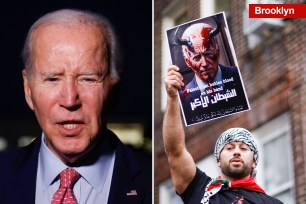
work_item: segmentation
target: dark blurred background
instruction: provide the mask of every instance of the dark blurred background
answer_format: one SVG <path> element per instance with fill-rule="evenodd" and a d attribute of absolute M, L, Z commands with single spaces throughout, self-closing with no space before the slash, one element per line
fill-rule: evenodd
<path fill-rule="evenodd" d="M 152 6 L 150 1 L 135 0 L 131 1 L 119 0 L 99 1 L 88 0 L 84 1 L 78 0 L 55 0 L 33 1 L 22 1 L 18 2 L 13 0 L 0 3 L 1 12 L 0 13 L 1 27 L 0 38 L 1 42 L 0 93 L 0 151 L 27 144 L 32 138 L 41 135 L 41 130 L 37 122 L 34 114 L 28 107 L 24 98 L 22 77 L 21 72 L 23 65 L 20 55 L 23 44 L 28 30 L 33 23 L 40 17 L 48 12 L 64 8 L 70 8 L 94 11 L 103 15 L 109 19 L 113 24 L 117 33 L 121 45 L 123 58 L 122 59 L 123 71 L 122 78 L 122 86 L 119 101 L 109 121 L 112 129 L 127 143 L 150 150 L 152 135 L 152 54 Z"/>

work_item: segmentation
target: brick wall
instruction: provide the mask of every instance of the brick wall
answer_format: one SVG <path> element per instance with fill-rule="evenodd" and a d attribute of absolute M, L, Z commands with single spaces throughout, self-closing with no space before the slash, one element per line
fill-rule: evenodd
<path fill-rule="evenodd" d="M 159 196 L 158 191 L 159 187 L 160 179 L 156 180 L 159 176 L 158 172 L 169 172 L 169 170 L 160 169 L 165 166 L 166 160 L 165 156 L 163 154 L 161 134 L 161 130 L 162 114 L 160 110 L 161 104 L 161 98 L 160 94 L 161 86 L 161 53 L 162 33 L 161 29 L 162 25 L 162 19 L 163 17 L 162 12 L 173 0 L 155 0 L 154 3 L 154 62 L 154 90 L 153 88 L 154 94 L 154 119 L 155 123 L 154 128 L 154 169 L 156 169 L 154 172 L 154 202 L 158 204 L 158 198 Z"/>
<path fill-rule="evenodd" d="M 285 41 L 287 54 L 286 59 L 287 64 L 286 65 L 288 71 L 289 91 L 288 95 L 290 110 L 290 114 L 292 129 L 292 142 L 294 163 L 295 171 L 295 187 L 296 203 L 301 204 L 306 202 L 306 124 L 306 96 L 305 98 L 306 90 L 306 84 L 305 86 L 306 78 L 306 37 L 305 33 L 306 33 L 305 19 L 294 19 L 287 22 L 290 26 L 287 31 L 288 34 L 284 40 Z"/>

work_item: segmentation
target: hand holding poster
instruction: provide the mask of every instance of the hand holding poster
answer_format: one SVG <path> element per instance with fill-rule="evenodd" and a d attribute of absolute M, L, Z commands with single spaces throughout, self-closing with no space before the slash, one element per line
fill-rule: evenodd
<path fill-rule="evenodd" d="M 212 16 L 192 21 L 167 30 L 167 34 L 172 61 L 172 63 L 180 68 L 180 73 L 183 77 L 185 86 L 180 90 L 178 90 L 182 112 L 186 126 L 195 124 L 222 117 L 243 111 L 250 110 L 250 108 L 240 73 L 224 13 L 219 13 Z"/>

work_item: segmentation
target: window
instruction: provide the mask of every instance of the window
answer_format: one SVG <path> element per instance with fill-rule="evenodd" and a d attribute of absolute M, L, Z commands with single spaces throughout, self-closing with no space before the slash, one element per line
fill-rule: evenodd
<path fill-rule="evenodd" d="M 160 185 L 159 190 L 159 203 L 162 204 L 183 204 L 183 202 L 179 196 L 176 193 L 172 182 L 171 179 L 168 179 Z"/>
<path fill-rule="evenodd" d="M 257 169 L 258 173 L 257 180 L 259 184 L 263 187 L 267 194 L 277 198 L 287 204 L 294 204 L 293 187 L 294 186 L 293 179 L 293 168 L 291 147 L 291 143 L 290 126 L 288 114 L 284 114 L 271 121 L 259 128 L 254 131 L 254 134 L 258 140 L 260 151 L 259 163 Z"/>
<path fill-rule="evenodd" d="M 200 13 L 201 17 L 204 17 L 212 15 L 219 12 L 223 12 L 228 13 L 230 6 L 230 1 L 226 0 L 200 0 Z"/>
<path fill-rule="evenodd" d="M 166 34 L 166 30 L 167 30 L 175 26 L 183 23 L 187 21 L 186 0 L 180 0 L 179 2 L 174 5 L 170 4 L 164 11 L 164 16 L 162 20 L 162 26 L 161 30 L 162 40 L 162 53 L 161 72 L 162 76 L 161 79 L 164 80 L 163 79 L 166 75 L 168 66 L 172 64 L 170 54 L 169 47 Z M 163 82 L 162 80 L 161 83 L 161 110 L 164 111 L 166 106 L 166 93 Z"/>
<path fill-rule="evenodd" d="M 259 44 L 264 41 L 263 38 L 267 37 L 271 37 L 274 36 L 269 34 L 272 32 L 276 32 L 283 27 L 283 19 L 281 18 L 249 18 L 249 4 L 263 4 L 276 3 L 281 4 L 285 1 L 283 0 L 246 0 L 246 4 L 245 2 L 246 7 L 244 11 L 243 12 L 243 32 L 246 36 L 247 34 L 248 45 L 249 49 L 253 49 Z"/>
<path fill-rule="evenodd" d="M 202 160 L 197 163 L 197 167 L 207 174 L 209 176 L 213 178 L 217 178 L 216 177 L 221 175 L 221 172 L 217 164 L 216 158 L 215 158 L 214 154 L 210 154 L 212 155 L 206 157 Z"/>

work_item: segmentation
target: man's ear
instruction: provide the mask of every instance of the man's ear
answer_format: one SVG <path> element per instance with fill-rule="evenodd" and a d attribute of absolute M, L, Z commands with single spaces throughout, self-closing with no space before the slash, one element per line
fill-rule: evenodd
<path fill-rule="evenodd" d="M 217 163 L 218 167 L 220 167 L 220 160 L 218 160 Z"/>
<path fill-rule="evenodd" d="M 253 162 L 252 167 L 255 168 L 256 168 L 257 165 L 256 164 L 255 160 L 253 158 Z"/>
<path fill-rule="evenodd" d="M 32 110 L 34 110 L 32 98 L 31 94 L 31 90 L 30 85 L 28 79 L 30 78 L 28 78 L 26 69 L 23 69 L 22 73 L 23 79 L 24 88 L 25 98 L 28 105 Z"/>

